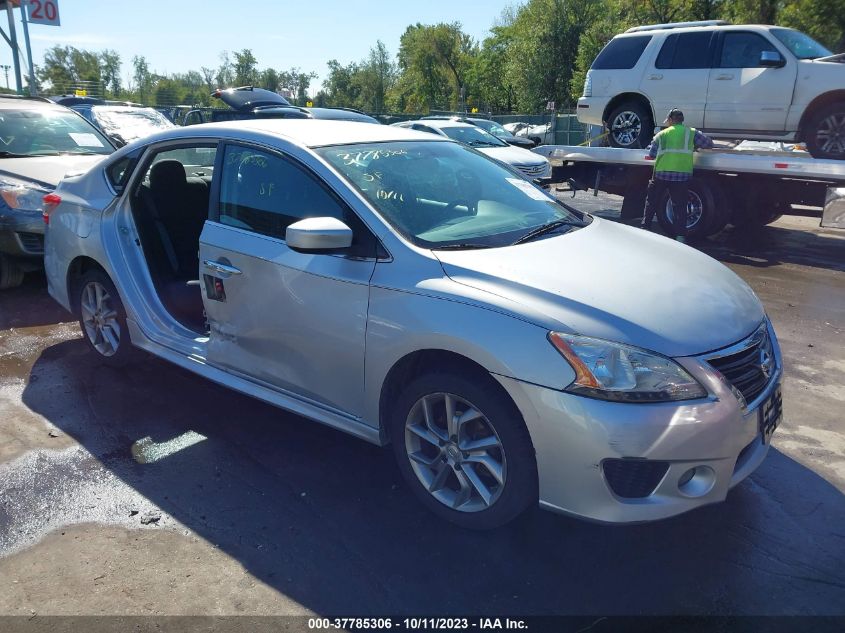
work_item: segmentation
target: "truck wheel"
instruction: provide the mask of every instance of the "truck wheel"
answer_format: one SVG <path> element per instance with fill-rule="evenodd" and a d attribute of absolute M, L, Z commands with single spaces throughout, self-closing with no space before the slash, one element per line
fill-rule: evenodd
<path fill-rule="evenodd" d="M 733 212 L 730 222 L 735 227 L 741 229 L 759 227 L 770 224 L 776 221 L 789 209 L 789 205 L 784 203 L 773 194 L 765 193 L 756 193 L 750 191 L 745 194 L 742 205 Z"/>
<path fill-rule="evenodd" d="M 705 237 L 721 230 L 727 222 L 727 207 L 716 203 L 721 197 L 715 189 L 705 183 L 696 181 L 690 181 L 689 186 L 687 212 L 687 240 L 694 241 Z M 674 214 L 670 197 L 667 192 L 659 203 L 657 215 L 658 220 L 664 232 L 669 235 L 673 235 L 673 224 Z"/>
<path fill-rule="evenodd" d="M 646 148 L 653 137 L 654 124 L 651 113 L 647 107 L 636 101 L 627 101 L 614 109 L 608 118 L 609 142 L 612 147 L 627 148 Z"/>
<path fill-rule="evenodd" d="M 10 289 L 17 287 L 22 283 L 24 276 L 24 271 L 19 265 L 4 254 L 0 253 L 0 290 Z"/>
<path fill-rule="evenodd" d="M 819 110 L 810 120 L 803 134 L 809 153 L 815 158 L 845 160 L 845 102 L 837 102 Z"/>

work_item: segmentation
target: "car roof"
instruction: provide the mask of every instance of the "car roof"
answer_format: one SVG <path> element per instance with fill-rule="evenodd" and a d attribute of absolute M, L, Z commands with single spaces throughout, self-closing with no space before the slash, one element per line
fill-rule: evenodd
<path fill-rule="evenodd" d="M 472 124 L 450 119 L 420 119 L 413 121 L 409 121 L 409 123 L 417 123 L 437 129 L 452 128 L 460 127 L 467 128 L 476 128 Z"/>
<path fill-rule="evenodd" d="M 21 97 L 13 95 L 2 95 L 0 98 L 0 109 L 28 109 L 67 110 L 66 107 L 40 97 Z"/>
<path fill-rule="evenodd" d="M 198 133 L 210 136 L 236 136 L 240 132 L 248 132 L 268 134 L 280 137 L 302 146 L 313 148 L 325 146 L 396 141 L 431 141 L 433 135 L 405 128 L 361 122 L 320 119 L 272 119 L 268 118 L 221 122 L 183 127 L 178 127 L 148 138 L 152 140 L 161 140 L 165 138 L 196 137 Z M 444 138 L 442 142 L 450 142 Z"/>
<path fill-rule="evenodd" d="M 678 33 L 705 32 L 719 31 L 723 32 L 730 31 L 741 31 L 745 30 L 760 31 L 766 31 L 773 28 L 782 28 L 786 29 L 790 27 L 776 27 L 771 25 L 755 24 L 744 24 L 740 25 L 730 24 L 722 25 L 709 25 L 676 27 L 656 28 L 648 30 L 634 31 L 626 31 L 615 36 L 615 38 L 643 36 L 668 35 Z"/>

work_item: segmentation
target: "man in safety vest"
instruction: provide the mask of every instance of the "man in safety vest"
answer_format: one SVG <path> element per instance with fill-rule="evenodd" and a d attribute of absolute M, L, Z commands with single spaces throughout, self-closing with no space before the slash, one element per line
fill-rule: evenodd
<path fill-rule="evenodd" d="M 649 229 L 657 208 L 665 196 L 667 191 L 672 202 L 673 218 L 673 232 L 678 241 L 684 242 L 686 237 L 688 184 L 693 172 L 693 153 L 696 149 L 713 148 L 713 141 L 705 135 L 683 124 L 684 114 L 674 107 L 668 114 L 664 123 L 665 129 L 656 134 L 649 148 L 649 158 L 655 161 L 653 176 L 648 185 L 642 228 Z"/>

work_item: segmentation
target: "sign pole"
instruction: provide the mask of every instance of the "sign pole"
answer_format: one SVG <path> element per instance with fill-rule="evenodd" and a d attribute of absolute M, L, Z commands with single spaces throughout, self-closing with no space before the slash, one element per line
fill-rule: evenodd
<path fill-rule="evenodd" d="M 8 16 L 10 41 L 10 46 L 12 50 L 12 54 L 14 66 L 16 82 L 16 89 L 18 94 L 22 94 L 22 87 L 20 61 L 18 51 L 15 23 L 13 11 L 11 3 L 7 0 L 6 3 L 6 11 Z"/>
<path fill-rule="evenodd" d="M 35 79 L 35 69 L 33 64 L 28 26 L 29 22 L 28 17 L 29 7 L 29 3 L 25 2 L 21 8 L 21 19 L 25 42 L 29 73 L 29 92 L 31 96 L 35 96 L 37 93 Z"/>

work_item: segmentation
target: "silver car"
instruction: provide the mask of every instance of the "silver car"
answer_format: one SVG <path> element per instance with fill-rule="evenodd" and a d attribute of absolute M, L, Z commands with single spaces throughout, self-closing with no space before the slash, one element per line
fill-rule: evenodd
<path fill-rule="evenodd" d="M 637 522 L 664 518 L 720 500 L 763 461 L 780 417 L 781 356 L 772 327 L 753 291 L 725 266 L 683 244 L 570 209 L 512 169 L 462 144 L 402 128 L 335 121 L 255 120 L 173 129 L 121 149 L 85 175 L 65 178 L 47 205 L 46 265 L 50 295 L 78 315 L 87 344 L 107 363 L 126 363 L 137 347 L 233 389 L 392 449 L 410 489 L 437 515 L 469 528 L 489 528 L 503 524 L 533 505 L 603 522 Z"/>

